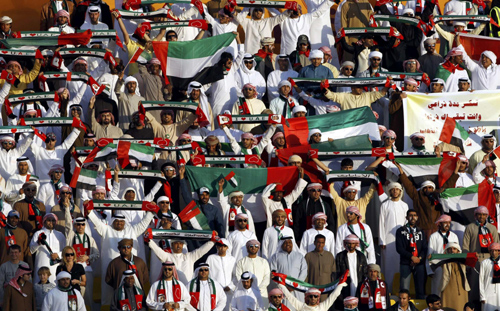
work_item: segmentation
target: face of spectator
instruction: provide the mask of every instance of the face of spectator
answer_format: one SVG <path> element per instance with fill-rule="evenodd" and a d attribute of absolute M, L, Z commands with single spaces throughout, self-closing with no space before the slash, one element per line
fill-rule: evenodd
<path fill-rule="evenodd" d="M 59 25 L 63 25 L 67 23 L 68 22 L 68 18 L 65 16 L 59 16 L 57 19 Z"/>
<path fill-rule="evenodd" d="M 351 223 L 357 220 L 358 218 L 358 217 L 355 213 L 351 212 L 346 212 L 346 217 L 348 222 Z"/>
<path fill-rule="evenodd" d="M 219 15 L 219 20 L 220 24 L 225 24 L 229 23 L 230 19 L 231 18 L 225 15 Z"/>
<path fill-rule="evenodd" d="M 71 110 L 71 115 L 74 119 L 75 117 L 80 118 L 81 114 L 81 110 L 76 107 L 73 107 Z"/>
<path fill-rule="evenodd" d="M 159 75 L 161 66 L 157 64 L 153 64 L 149 66 L 151 74 L 155 75 Z"/>
<path fill-rule="evenodd" d="M 356 196 L 357 192 L 356 190 L 349 190 L 345 192 L 345 194 L 346 200 L 350 201 L 354 201 Z"/>
<path fill-rule="evenodd" d="M 489 214 L 477 213 L 475 215 L 476 219 L 479 223 L 483 224 L 487 221 L 488 215 Z"/>
<path fill-rule="evenodd" d="M 218 244 L 216 244 L 217 252 L 220 255 L 225 255 L 227 251 L 228 247 L 229 246 Z"/>
<path fill-rule="evenodd" d="M 405 68 L 406 72 L 408 72 L 412 73 L 417 72 L 417 65 L 416 61 L 408 61 L 406 64 Z"/>
<path fill-rule="evenodd" d="M 488 67 L 493 64 L 492 63 L 491 59 L 487 57 L 483 54 L 481 58 L 481 64 L 482 64 L 484 68 L 488 68 Z"/>
<path fill-rule="evenodd" d="M 325 53 L 324 55 L 323 62 L 326 63 L 332 58 L 331 56 Z"/>
<path fill-rule="evenodd" d="M 11 25 L 13 24 L 10 23 L 0 23 L 0 29 L 1 31 L 6 33 L 7 32 L 11 29 Z"/>
<path fill-rule="evenodd" d="M 449 222 L 440 222 L 439 224 L 439 228 L 441 231 L 442 232 L 448 232 L 450 229 L 451 223 Z"/>
<path fill-rule="evenodd" d="M 240 206 L 242 205 L 243 197 L 244 196 L 233 196 L 231 199 L 231 203 L 235 205 L 236 206 Z"/>
<path fill-rule="evenodd" d="M 207 204 L 210 199 L 210 196 L 208 192 L 204 192 L 199 195 L 199 198 L 202 204 Z"/>
<path fill-rule="evenodd" d="M 49 150 L 53 150 L 55 147 L 56 143 L 56 139 L 54 138 L 50 138 L 50 139 L 48 138 L 46 142 L 46 149 Z"/>
<path fill-rule="evenodd" d="M 441 93 L 443 91 L 444 85 L 440 83 L 432 83 L 432 93 Z"/>
<path fill-rule="evenodd" d="M 319 303 L 320 295 L 312 294 L 314 295 L 309 295 L 306 299 L 306 304 L 310 306 L 314 306 L 318 304 Z"/>
<path fill-rule="evenodd" d="M 317 200 L 320 198 L 321 193 L 321 189 L 309 189 L 308 191 L 309 195 L 312 199 L 316 201 Z"/>
<path fill-rule="evenodd" d="M 299 117 L 304 117 L 306 116 L 306 112 L 300 111 L 298 113 L 297 111 L 294 115 L 294 117 L 298 118 Z"/>
<path fill-rule="evenodd" d="M 256 91 L 252 88 L 250 87 L 246 87 L 244 88 L 243 89 L 243 94 L 247 100 L 248 99 L 254 98 L 255 94 Z"/>
<path fill-rule="evenodd" d="M 165 113 L 161 114 L 162 123 L 165 124 L 171 124 L 173 121 L 172 115 L 168 113 Z"/>
<path fill-rule="evenodd" d="M 378 274 L 379 274 L 377 270 L 370 269 L 368 272 L 368 278 L 372 281 L 376 281 L 378 278 Z"/>
<path fill-rule="evenodd" d="M 371 63 L 371 64 L 373 68 L 377 68 L 379 67 L 381 62 L 381 58 L 377 57 L 373 57 L 370 59 Z"/>
<path fill-rule="evenodd" d="M 342 69 L 342 74 L 346 76 L 351 76 L 353 73 L 354 68 L 351 66 L 343 66 Z"/>
<path fill-rule="evenodd" d="M 111 113 L 109 112 L 105 112 L 107 113 L 101 113 L 101 123 L 104 125 L 108 125 L 110 124 L 112 119 L 111 118 Z"/>
<path fill-rule="evenodd" d="M 20 71 L 20 68 L 15 64 L 11 64 L 7 66 L 7 69 L 11 70 L 14 75 L 18 75 Z M 0 25 L 4 25 L 5 24 L 0 24 Z"/>
<path fill-rule="evenodd" d="M 48 281 L 49 276 L 48 273 L 39 273 L 39 277 L 42 284 L 44 284 L 48 282 Z"/>
<path fill-rule="evenodd" d="M 284 137 L 279 137 L 274 140 L 274 145 L 278 147 L 282 147 L 285 146 L 286 141 Z"/>
<path fill-rule="evenodd" d="M 168 42 L 175 41 L 173 42 L 178 41 L 178 37 L 176 33 L 175 32 L 171 32 L 166 35 L 166 41 L 170 41 Z"/>
<path fill-rule="evenodd" d="M 283 199 L 284 193 L 283 191 L 278 191 L 274 193 L 273 198 L 274 201 L 279 202 Z"/>
<path fill-rule="evenodd" d="M 73 71 L 80 72 L 86 72 L 87 68 L 87 66 L 85 64 L 81 63 L 76 63 L 78 64 L 74 64 L 73 69 Z"/>
<path fill-rule="evenodd" d="M 135 93 L 136 87 L 137 87 L 137 83 L 135 81 L 131 81 L 126 84 L 126 86 L 128 93 Z"/>
<path fill-rule="evenodd" d="M 425 44 L 424 47 L 427 53 L 432 54 L 434 53 L 435 49 L 435 44 Z"/>
<path fill-rule="evenodd" d="M 125 221 L 120 219 L 117 219 L 113 221 L 113 228 L 118 231 L 122 231 L 123 230 L 125 225 Z"/>
<path fill-rule="evenodd" d="M 415 92 L 417 88 L 416 86 L 411 84 L 406 84 L 405 82 L 404 86 L 405 90 L 409 92 Z"/>
<path fill-rule="evenodd" d="M 303 51 L 304 52 L 308 50 L 308 44 L 306 43 L 300 43 L 299 46 L 299 51 Z"/>
<path fill-rule="evenodd" d="M 170 209 L 170 203 L 165 200 L 160 202 L 159 201 L 158 205 L 160 209 L 161 212 L 163 213 L 167 213 Z"/>
<path fill-rule="evenodd" d="M 419 137 L 415 137 L 410 141 L 412 141 L 412 145 L 415 147 L 422 147 L 425 143 L 425 138 Z"/>
<path fill-rule="evenodd" d="M 354 95 L 361 95 L 363 91 L 363 88 L 361 87 L 351 87 L 351 93 Z"/>
<path fill-rule="evenodd" d="M 278 59 L 279 70 L 282 71 L 288 71 L 289 67 L 289 63 L 288 59 L 280 59 L 282 58 Z"/>
<path fill-rule="evenodd" d="M 200 97 L 201 93 L 200 89 L 193 89 L 190 95 L 192 100 L 198 100 Z"/>
<path fill-rule="evenodd" d="M 325 224 L 325 220 L 322 218 L 319 218 L 315 219 L 314 223 L 315 229 L 320 230 L 322 230 L 324 228 Z"/>
<path fill-rule="evenodd" d="M 278 307 L 281 306 L 283 296 L 281 294 L 269 296 L 270 301 L 273 305 Z"/>
<path fill-rule="evenodd" d="M 289 161 L 288 166 L 292 166 L 301 167 L 301 162 L 297 162 L 299 161 L 295 162 L 290 162 Z"/>
<path fill-rule="evenodd" d="M 346 242 L 346 247 L 348 251 L 352 253 L 353 252 L 354 252 L 358 244 L 356 243 L 348 242 L 347 244 Z"/>
<path fill-rule="evenodd" d="M 44 223 L 45 228 L 47 228 L 49 230 L 53 230 L 55 226 L 56 220 L 53 218 L 47 218 Z"/>
<path fill-rule="evenodd" d="M 500 191 L 498 190 L 494 190 L 494 194 L 496 201 L 496 203 L 500 203 Z"/>
<path fill-rule="evenodd" d="M 11 261 L 16 261 L 20 259 L 20 251 L 17 249 L 9 249 L 9 254 L 8 254 Z"/>
<path fill-rule="evenodd" d="M 273 216 L 274 223 L 278 226 L 282 226 L 284 225 L 286 220 L 286 216 L 285 215 L 280 213 L 281 214 L 275 214 L 274 218 Z"/>
<path fill-rule="evenodd" d="M 203 267 L 199 269 L 198 278 L 201 280 L 207 280 L 209 276 L 209 268 L 205 267 Z"/>
<path fill-rule="evenodd" d="M 126 287 L 130 288 L 134 286 L 135 282 L 134 276 L 132 275 L 133 276 L 128 276 L 124 278 L 124 283 L 125 287 Z"/>
<path fill-rule="evenodd" d="M 384 145 L 387 147 L 391 147 L 394 143 L 395 139 L 394 137 L 385 136 L 384 138 L 383 136 L 384 141 Z"/>
<path fill-rule="evenodd" d="M 90 12 L 89 15 L 91 22 L 91 23 L 95 25 L 98 24 L 99 18 L 100 13 L 98 12 Z"/>
<path fill-rule="evenodd" d="M 128 245 L 124 245 L 119 248 L 119 251 L 122 256 L 127 257 L 127 258 L 131 256 L 133 247 L 131 246 L 133 245 L 126 244 Z"/>
<path fill-rule="evenodd" d="M 63 278 L 58 281 L 59 286 L 63 288 L 68 288 L 70 285 L 70 280 L 72 279 L 68 278 Z"/>
<path fill-rule="evenodd" d="M 457 64 L 459 64 L 463 62 L 463 56 L 461 55 L 456 55 L 458 56 L 454 56 L 450 58 L 451 62 Z"/>
<path fill-rule="evenodd" d="M 311 136 L 312 142 L 315 143 L 319 143 L 321 142 L 321 138 L 322 134 L 320 133 L 316 133 L 312 135 Z"/>
<path fill-rule="evenodd" d="M 251 60 L 245 60 L 244 62 L 245 66 L 249 69 L 252 69 L 253 65 L 253 61 Z"/>
<path fill-rule="evenodd" d="M 372 38 L 365 38 L 360 40 L 362 41 L 362 42 L 365 47 L 372 47 L 374 44 L 374 39 Z"/>
<path fill-rule="evenodd" d="M 409 303 L 409 295 L 406 293 L 401 293 L 400 295 L 399 293 L 399 298 L 400 302 L 399 303 L 401 307 L 407 307 Z"/>
<path fill-rule="evenodd" d="M 495 167 L 493 166 L 488 166 L 483 170 L 486 176 L 489 177 L 493 177 L 495 172 Z"/>
<path fill-rule="evenodd" d="M 255 20 L 260 20 L 262 18 L 263 14 L 263 9 L 261 8 L 255 8 L 252 13 L 252 18 Z"/>
<path fill-rule="evenodd" d="M 24 175 L 27 174 L 28 170 L 29 167 L 27 162 L 19 162 L 18 164 L 18 168 L 20 175 Z"/>
<path fill-rule="evenodd" d="M 312 57 L 311 62 L 314 67 L 317 67 L 321 65 L 322 63 L 322 58 L 313 58 Z"/>
<path fill-rule="evenodd" d="M 317 251 L 322 252 L 324 248 L 325 244 L 325 239 L 323 238 L 316 238 L 314 242 L 315 248 Z"/>
<path fill-rule="evenodd" d="M 36 189 L 36 185 L 32 184 L 24 189 L 24 192 L 25 196 L 28 200 L 32 200 L 34 197 L 36 193 L 37 187 Z"/>
<path fill-rule="evenodd" d="M 428 196 L 429 195 L 434 191 L 434 188 L 431 186 L 426 186 L 422 188 L 423 193 Z"/>
<path fill-rule="evenodd" d="M 390 194 L 391 198 L 396 198 L 400 196 L 401 192 L 402 191 L 398 188 L 394 188 L 390 190 Z"/>
<path fill-rule="evenodd" d="M 171 244 L 172 247 L 172 251 L 175 253 L 182 253 L 184 243 L 179 241 L 173 241 Z"/>
<path fill-rule="evenodd" d="M 85 232 L 85 224 L 86 226 L 85 222 L 81 223 L 75 223 L 75 228 L 77 233 L 82 234 Z"/>
<path fill-rule="evenodd" d="M 358 307 L 358 304 L 356 303 L 345 303 L 344 306 L 345 309 L 349 309 L 350 310 L 354 309 Z"/>
<path fill-rule="evenodd" d="M 257 254 L 260 247 L 257 243 L 256 244 L 252 244 L 247 247 L 247 249 L 248 253 L 252 255 L 256 255 Z"/>
<path fill-rule="evenodd" d="M 248 219 L 245 219 L 241 218 L 237 220 L 236 219 L 236 224 L 238 229 L 241 230 L 247 229 L 246 228 L 248 222 Z"/>
<path fill-rule="evenodd" d="M 412 226 L 415 226 L 418 220 L 418 216 L 416 212 L 414 211 L 413 211 L 408 214 L 407 219 L 408 223 Z"/>
<path fill-rule="evenodd" d="M 244 289 L 250 289 L 252 285 L 253 279 L 251 278 L 247 280 L 242 280 L 242 285 Z"/>
<path fill-rule="evenodd" d="M 12 217 L 7 217 L 7 221 L 11 226 L 15 227 L 17 226 L 19 222 L 19 218 L 16 216 L 10 216 Z"/>
<path fill-rule="evenodd" d="M 91 138 L 85 138 L 84 141 L 84 146 L 88 146 L 91 147 L 95 146 L 95 141 Z"/>
<path fill-rule="evenodd" d="M 243 138 L 242 137 L 241 142 L 244 148 L 248 149 L 252 146 L 253 142 L 253 139 L 247 138 Z"/>
<path fill-rule="evenodd" d="M 430 310 L 437 310 L 441 309 L 441 301 L 437 301 L 433 303 L 429 303 L 428 306 Z"/>
<path fill-rule="evenodd" d="M 172 219 L 163 217 L 160 221 L 160 225 L 163 229 L 170 230 L 172 225 Z"/>
<path fill-rule="evenodd" d="M 128 190 L 125 194 L 126 195 L 124 197 L 126 201 L 134 201 L 135 199 L 135 192 L 132 190 Z"/>
<path fill-rule="evenodd" d="M 169 266 L 165 266 L 167 267 L 163 267 L 163 275 L 168 279 L 172 278 L 173 274 L 173 267 Z"/>
<path fill-rule="evenodd" d="M 287 97 L 289 95 L 291 87 L 287 85 L 285 85 L 280 88 L 280 92 L 283 96 Z"/>
<path fill-rule="evenodd" d="M 470 84 L 467 82 L 459 81 L 458 85 L 458 89 L 460 89 L 457 91 L 467 91 L 469 90 Z"/>
<path fill-rule="evenodd" d="M 175 168 L 171 166 L 167 166 L 166 168 L 165 166 L 164 172 L 167 178 L 172 178 L 175 174 Z"/>
<path fill-rule="evenodd" d="M 490 256 L 495 259 L 498 258 L 499 254 L 500 256 L 500 251 L 498 250 L 490 250 Z"/>

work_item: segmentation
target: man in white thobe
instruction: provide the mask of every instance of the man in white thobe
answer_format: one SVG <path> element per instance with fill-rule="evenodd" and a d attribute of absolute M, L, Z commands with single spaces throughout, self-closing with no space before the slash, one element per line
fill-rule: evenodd
<path fill-rule="evenodd" d="M 500 295 L 499 268 L 500 243 L 493 243 L 488 246 L 490 258 L 482 261 L 479 278 L 479 285 L 480 299 L 483 311 L 492 311 L 497 310 L 500 306 Z"/>
<path fill-rule="evenodd" d="M 372 234 L 371 229 L 367 224 L 361 223 L 362 216 L 359 210 L 356 206 L 351 206 L 346 209 L 346 216 L 347 222 L 339 227 L 337 231 L 337 241 L 343 241 L 348 235 L 353 234 L 359 238 L 360 242 L 358 246 L 358 250 L 359 250 L 366 256 L 368 264 L 372 264 L 376 262 L 375 255 L 375 251 L 373 243 L 373 238 Z M 337 243 L 336 247 L 335 256 L 343 250 L 343 244 Z"/>
<path fill-rule="evenodd" d="M 240 280 L 238 283 L 237 288 L 231 300 L 231 311 L 249 310 L 260 311 L 265 310 L 265 306 L 262 299 L 258 285 L 258 281 L 255 275 L 247 271 L 245 271 L 241 276 Z"/>
<path fill-rule="evenodd" d="M 189 305 L 190 295 L 185 285 L 178 280 L 175 265 L 173 262 L 166 262 L 162 264 L 161 271 L 157 281 L 152 284 L 146 299 L 146 303 L 149 308 L 153 310 L 168 310 L 172 309 L 179 310 L 184 310 Z"/>
<path fill-rule="evenodd" d="M 230 254 L 229 249 L 230 244 L 228 240 L 222 237 L 219 242 L 216 243 L 217 254 L 213 254 L 208 257 L 206 262 L 211 268 L 213 272 L 213 279 L 219 283 L 223 288 L 227 298 L 226 303 L 226 308 L 230 305 L 232 296 L 236 287 L 233 281 L 234 277 L 234 269 L 236 262 L 235 258 Z"/>
<path fill-rule="evenodd" d="M 246 271 L 253 273 L 257 278 L 259 287 L 263 300 L 267 300 L 267 287 L 270 282 L 270 277 L 271 271 L 267 260 L 257 255 L 260 247 L 260 243 L 255 239 L 247 242 L 248 256 L 244 257 L 237 262 L 235 269 L 235 275 L 238 282 L 243 272 Z"/>
<path fill-rule="evenodd" d="M 199 311 L 222 311 L 225 307 L 227 298 L 221 285 L 209 277 L 210 269 L 209 265 L 205 263 L 201 263 L 195 272 L 196 277 L 190 281 L 187 285 L 190 292 L 191 298 L 190 302 L 192 307 Z"/>
<path fill-rule="evenodd" d="M 431 293 L 437 295 L 441 295 L 441 283 L 443 275 L 442 267 L 438 267 L 435 271 L 432 271 L 429 264 L 429 259 L 432 254 L 443 254 L 447 244 L 453 242 L 460 244 L 458 237 L 456 234 L 450 231 L 451 223 L 452 220 L 450 216 L 444 214 L 439 217 L 435 223 L 438 227 L 438 231 L 432 234 L 429 239 L 428 248 L 428 257 L 426 260 L 426 265 L 427 275 L 432 278 L 432 282 Z"/>
<path fill-rule="evenodd" d="M 303 235 L 300 245 L 300 250 L 305 254 L 314 250 L 315 248 L 314 242 L 316 235 L 320 234 L 325 237 L 325 243 L 324 250 L 335 253 L 335 237 L 334 233 L 326 228 L 327 224 L 327 215 L 322 212 L 318 212 L 312 217 L 313 228 L 308 229 Z"/>
<path fill-rule="evenodd" d="M 408 205 L 402 201 L 403 191 L 401 184 L 395 182 L 388 185 L 387 190 L 389 193 L 390 199 L 383 202 L 380 208 L 379 225 L 379 244 L 381 248 L 382 271 L 383 271 L 388 288 L 391 289 L 393 277 L 395 273 L 399 272 L 399 256 L 395 256 L 396 252 L 396 233 L 397 229 L 405 224 L 406 218 L 406 213 L 408 210 Z"/>
<path fill-rule="evenodd" d="M 269 102 L 278 97 L 279 97 L 279 85 L 281 81 L 289 80 L 287 78 L 294 78 L 298 77 L 298 72 L 294 71 L 291 64 L 287 54 L 281 54 L 276 57 L 276 61 L 279 67 L 270 73 L 267 78 L 267 94 Z"/>
<path fill-rule="evenodd" d="M 84 300 L 80 292 L 71 287 L 71 274 L 65 271 L 61 271 L 57 276 L 56 280 L 57 282 L 57 286 L 48 292 L 45 297 L 43 301 L 42 307 L 41 311 L 63 310 L 82 311 L 86 311 L 86 308 Z"/>
<path fill-rule="evenodd" d="M 227 238 L 231 246 L 231 254 L 237 261 L 244 257 L 248 255 L 247 248 L 248 250 L 247 243 L 252 240 L 257 240 L 255 233 L 251 230 L 247 230 L 248 224 L 248 218 L 247 214 L 240 213 L 236 215 L 235 220 L 237 230 L 231 232 Z M 260 242 L 259 245 L 260 248 Z"/>
<path fill-rule="evenodd" d="M 303 179 L 303 171 L 301 171 L 295 187 L 292 192 L 285 196 L 285 191 L 282 185 L 274 183 L 267 186 L 264 190 L 261 197 L 266 211 L 267 219 L 267 225 L 268 227 L 272 226 L 273 219 L 272 214 L 277 210 L 284 210 L 287 215 L 285 225 L 289 226 L 293 225 L 292 212 L 292 206 L 302 193 L 304 189 L 307 185 L 307 181 Z M 270 197 L 272 193 L 272 200 Z"/>
<path fill-rule="evenodd" d="M 261 253 L 262 257 L 269 260 L 275 253 L 279 251 L 279 243 L 282 237 L 292 237 L 294 245 L 294 249 L 298 250 L 294 236 L 294 230 L 284 224 L 287 218 L 287 213 L 283 210 L 279 209 L 272 212 L 273 225 L 265 230 L 263 235 Z"/>

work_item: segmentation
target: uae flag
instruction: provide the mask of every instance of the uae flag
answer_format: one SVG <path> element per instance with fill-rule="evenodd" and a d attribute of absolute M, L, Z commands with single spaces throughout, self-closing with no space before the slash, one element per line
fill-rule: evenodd
<path fill-rule="evenodd" d="M 298 179 L 298 171 L 296 167 L 262 168 L 254 168 L 250 169 L 240 168 L 222 168 L 186 166 L 187 179 L 193 192 L 198 193 L 199 188 L 206 187 L 210 190 L 210 198 L 211 202 L 218 202 L 218 182 L 232 172 L 235 173 L 234 177 L 239 185 L 235 188 L 231 183 L 226 182 L 223 189 L 224 195 L 227 196 L 234 191 L 242 191 L 244 194 L 243 205 L 250 210 L 255 221 L 265 221 L 265 214 L 260 196 L 266 186 L 272 183 L 281 183 L 285 189 L 285 195 L 290 193 L 294 188 Z"/>
<path fill-rule="evenodd" d="M 206 217 L 200 209 L 200 208 L 193 199 L 178 215 L 178 216 L 183 224 L 186 224 L 196 230 L 211 230 Z"/>
<path fill-rule="evenodd" d="M 130 159 L 133 159 L 144 164 L 151 165 L 153 161 L 154 154 L 155 148 L 150 146 L 134 143 L 127 141 L 120 140 L 116 149 L 117 159 L 119 162 L 121 167 L 125 168 L 130 162 Z"/>
<path fill-rule="evenodd" d="M 474 60 L 480 60 L 481 55 L 483 51 L 487 50 L 491 51 L 497 55 L 500 55 L 500 38 L 489 37 L 477 35 L 469 34 L 460 34 L 460 41 L 462 45 L 466 51 L 469 57 Z M 497 58 L 497 64 L 500 64 L 500 58 Z"/>
<path fill-rule="evenodd" d="M 24 46 L 51 46 L 72 45 L 76 46 L 83 45 L 87 45 L 92 37 L 92 30 L 87 30 L 81 33 L 61 34 L 57 35 L 48 37 L 27 37 L 12 39 L 6 39 L 2 40 L 2 44 L 7 48 L 14 48 Z"/>
<path fill-rule="evenodd" d="M 443 211 L 451 216 L 453 223 L 453 231 L 463 231 L 468 224 L 475 222 L 474 211 L 478 206 L 484 206 L 488 208 L 491 220 L 496 224 L 496 212 L 495 199 L 493 193 L 492 187 L 486 179 L 482 183 L 464 188 L 449 188 L 443 191 L 440 195 L 440 201 L 443 207 Z"/>
<path fill-rule="evenodd" d="M 439 140 L 443 142 L 451 144 L 458 147 L 465 154 L 465 142 L 469 136 L 468 132 L 453 119 L 454 118 L 447 117 L 444 123 L 442 131 Z"/>
<path fill-rule="evenodd" d="M 237 186 L 238 188 L 238 183 L 235 177 L 235 174 L 232 170 L 226 177 L 225 175 L 225 179 L 230 183 L 231 183 L 232 186 L 236 188 Z"/>
<path fill-rule="evenodd" d="M 92 191 L 96 189 L 96 185 L 97 171 L 90 170 L 79 167 L 76 167 L 73 173 L 73 175 L 70 183 L 70 187 L 75 188 L 88 190 L 92 190 Z"/>
<path fill-rule="evenodd" d="M 372 140 L 380 140 L 380 138 L 377 121 L 372 111 L 368 106 L 359 108 L 346 110 L 335 113 L 334 117 L 329 114 L 318 115 L 314 116 L 288 119 L 289 125 L 284 125 L 284 129 L 287 145 L 289 146 L 308 145 L 308 134 L 310 129 L 320 129 L 323 141 L 329 138 L 337 139 L 363 135 L 368 134 Z"/>
<path fill-rule="evenodd" d="M 153 41 L 153 46 L 155 54 L 161 63 L 162 70 L 165 76 L 167 83 L 172 83 L 176 88 L 186 89 L 189 83 L 193 80 L 205 84 L 214 82 L 224 78 L 222 69 L 218 64 L 221 55 L 233 41 L 236 36 L 232 33 L 226 33 L 221 35 L 211 37 L 199 40 L 168 42 Z"/>
<path fill-rule="evenodd" d="M 115 144 L 110 144 L 112 143 L 108 144 L 103 147 L 96 146 L 92 151 L 87 157 L 84 162 L 85 163 L 101 161 L 106 161 L 110 159 L 115 158 L 116 156 L 117 145 Z"/>
<path fill-rule="evenodd" d="M 313 285 L 286 275 L 286 274 L 279 273 L 272 271 L 272 279 L 277 283 L 293 288 L 293 289 L 303 293 L 312 288 L 316 288 L 323 294 L 328 294 L 332 292 L 336 289 L 338 285 L 347 281 L 349 270 L 346 270 L 342 276 L 337 280 L 331 283 L 326 284 L 322 285 Z"/>
<path fill-rule="evenodd" d="M 143 53 L 144 49 L 140 47 L 139 46 L 132 56 L 129 61 L 129 63 L 135 63 L 141 55 Z"/>
<path fill-rule="evenodd" d="M 405 173 L 413 182 L 418 189 L 423 181 L 429 180 L 433 182 L 438 186 L 438 180 L 440 165 L 441 167 L 442 158 L 429 158 L 407 157 L 397 157 L 393 160 L 400 165 Z M 397 167 L 390 161 L 385 161 L 381 164 L 388 169 L 393 173 L 399 177 L 399 171 Z"/>
<path fill-rule="evenodd" d="M 430 267 L 434 271 L 439 267 L 447 263 L 455 262 L 458 263 L 463 264 L 472 268 L 474 268 L 478 260 L 477 253 L 468 253 L 446 254 L 432 254 L 429 260 Z"/>

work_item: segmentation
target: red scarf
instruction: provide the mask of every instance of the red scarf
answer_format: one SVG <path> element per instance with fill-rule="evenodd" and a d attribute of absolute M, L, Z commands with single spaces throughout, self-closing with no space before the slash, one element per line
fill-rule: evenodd
<path fill-rule="evenodd" d="M 200 300 L 200 280 L 197 278 L 190 282 L 190 287 L 189 289 L 191 298 L 190 303 L 194 308 L 198 310 L 198 308 Z M 211 306 L 211 310 L 214 310 L 216 306 L 216 293 L 215 284 L 213 280 L 209 278 L 207 281 L 208 281 L 210 289 Z"/>
<path fill-rule="evenodd" d="M 415 240 L 415 238 L 413 234 L 413 230 L 412 228 L 408 226 L 408 230 L 410 238 L 410 246 L 412 249 L 412 256 L 417 257 L 418 257 L 418 251 L 417 246 Z"/>
<path fill-rule="evenodd" d="M 478 237 L 479 239 L 479 243 L 481 247 L 481 253 L 488 253 L 488 249 L 489 245 L 493 243 L 493 239 L 491 233 L 487 227 L 487 222 L 483 225 L 482 225 L 478 223 L 479 228 L 478 229 L 479 236 Z"/>
<path fill-rule="evenodd" d="M 287 306 L 282 303 L 279 307 L 277 307 L 272 304 L 270 304 L 268 311 L 277 311 L 275 310 L 282 311 L 290 311 L 290 310 Z"/>
<path fill-rule="evenodd" d="M 446 62 L 442 64 L 443 68 L 447 70 L 452 73 L 455 73 L 456 70 L 463 71 L 464 69 L 458 64 L 456 65 L 452 64 L 448 59 Z"/>
<path fill-rule="evenodd" d="M 257 53 L 254 55 L 259 57 L 263 59 L 264 59 L 268 56 L 272 56 L 274 54 L 271 52 L 266 52 L 261 49 L 259 49 Z"/>
<path fill-rule="evenodd" d="M 499 259 L 498 257 L 496 260 L 490 257 L 493 263 L 493 278 L 492 282 L 493 284 L 497 284 L 500 283 L 500 267 L 498 263 Z"/>
<path fill-rule="evenodd" d="M 240 116 L 241 115 L 246 115 L 251 114 L 250 110 L 249 110 L 248 106 L 244 97 L 240 97 L 238 107 Z"/>
<path fill-rule="evenodd" d="M 123 310 L 132 310 L 132 308 L 130 302 L 128 298 L 126 298 L 119 301 L 119 305 L 122 311 Z M 136 309 L 137 311 L 142 309 L 142 305 L 143 295 L 137 294 L 133 296 L 135 296 L 136 305 Z M 126 307 L 127 305 L 128 309 L 124 308 L 125 305 Z"/>
<path fill-rule="evenodd" d="M 302 55 L 306 55 L 304 56 L 309 57 L 310 51 L 311 50 L 308 50 L 304 51 L 299 51 L 299 53 L 297 54 Z"/>
<path fill-rule="evenodd" d="M 386 287 L 384 282 L 377 278 L 377 287 L 374 292 L 374 296 L 372 296 L 372 291 L 371 291 L 368 277 L 362 284 L 360 290 L 360 300 L 361 304 L 368 305 L 369 309 L 373 309 L 375 306 L 375 309 L 386 310 Z"/>
<path fill-rule="evenodd" d="M 169 199 L 170 204 L 172 204 L 171 193 L 171 186 L 167 180 L 166 180 L 163 185 L 164 192 L 165 194 Z"/>
<path fill-rule="evenodd" d="M 167 295 L 166 291 L 165 280 L 161 279 L 159 282 L 158 287 L 156 293 L 158 302 L 167 303 L 166 299 Z M 172 278 L 173 290 L 172 297 L 173 295 L 174 302 L 177 302 L 181 301 L 182 296 L 181 292 L 181 288 L 178 281 L 174 278 Z"/>
<path fill-rule="evenodd" d="M 43 225 L 42 221 L 42 217 L 41 213 L 36 204 L 36 202 L 34 199 L 33 202 L 35 202 L 35 204 L 27 202 L 28 204 L 29 220 L 35 220 L 37 230 L 38 230 L 42 229 Z"/>

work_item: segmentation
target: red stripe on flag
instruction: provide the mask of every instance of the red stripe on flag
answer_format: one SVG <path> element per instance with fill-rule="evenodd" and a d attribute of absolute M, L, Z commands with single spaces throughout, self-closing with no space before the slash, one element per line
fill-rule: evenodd
<path fill-rule="evenodd" d="M 119 162 L 121 167 L 124 168 L 130 163 L 129 160 L 129 155 L 131 144 L 129 141 L 119 141 L 117 148 L 117 159 Z"/>
<path fill-rule="evenodd" d="M 69 186 L 73 188 L 76 188 L 77 184 L 77 181 L 81 171 L 81 167 L 75 167 L 71 181 Z"/>
<path fill-rule="evenodd" d="M 496 204 L 495 206 L 496 201 L 493 192 L 492 184 L 491 186 L 488 182 L 488 179 L 486 179 L 478 185 L 478 205 L 487 207 L 489 211 L 489 215 L 493 221 L 493 225 L 497 228 L 496 208 Z"/>
<path fill-rule="evenodd" d="M 235 176 L 235 175 L 234 171 L 231 171 L 226 177 L 225 175 L 225 179 L 228 181 Z"/>
<path fill-rule="evenodd" d="M 86 163 L 93 162 L 97 154 L 100 150 L 100 148 L 96 146 L 87 156 L 83 163 Z"/>
<path fill-rule="evenodd" d="M 184 224 L 184 222 L 183 218 L 196 206 L 196 202 L 193 200 L 187 205 L 185 207 L 179 214 L 178 212 L 178 216 L 181 220 Z"/>
<path fill-rule="evenodd" d="M 457 157 L 451 156 L 447 153 L 443 153 L 443 157 L 438 171 L 438 176 L 439 188 L 441 188 L 444 184 L 452 175 L 453 174 L 457 164 Z"/>
<path fill-rule="evenodd" d="M 58 36 L 58 45 L 72 45 L 76 46 L 81 45 L 86 45 L 89 43 L 92 36 L 92 31 L 89 29 L 84 32 L 80 33 L 62 34 Z"/>
<path fill-rule="evenodd" d="M 288 119 L 289 125 L 290 126 L 284 125 L 284 129 L 287 145 L 291 147 L 296 146 L 302 145 L 306 145 L 309 143 L 308 140 L 309 128 L 307 118 L 303 117 L 296 118 Z"/>
<path fill-rule="evenodd" d="M 129 62 L 130 63 L 135 63 L 140 55 L 141 55 L 144 50 L 145 49 L 143 49 L 139 47 L 138 48 L 132 56 Z"/>
<path fill-rule="evenodd" d="M 464 264 L 472 268 L 475 268 L 476 264 L 478 260 L 478 258 L 477 253 L 473 252 L 475 253 L 467 253 L 466 259 Z"/>
<path fill-rule="evenodd" d="M 164 75 L 166 85 L 170 84 L 170 82 L 167 75 L 167 64 L 168 54 L 169 42 L 167 41 L 160 42 L 158 41 L 152 41 L 153 47 L 156 57 L 160 60 L 161 64 L 162 71 Z"/>
<path fill-rule="evenodd" d="M 491 152 L 494 154 L 500 159 L 500 146 L 496 148 Z"/>
<path fill-rule="evenodd" d="M 67 72 L 67 74 L 66 81 L 70 82 L 71 80 L 72 73 L 71 72 Z"/>
<path fill-rule="evenodd" d="M 267 168 L 267 184 L 276 183 L 281 183 L 285 190 L 286 194 L 290 193 L 294 188 L 297 182 L 298 176 L 298 169 L 293 166 L 288 167 L 272 168 Z"/>
<path fill-rule="evenodd" d="M 443 126 L 443 127 L 439 140 L 443 142 L 450 143 L 456 124 L 456 122 L 453 118 L 447 117 Z"/>
<path fill-rule="evenodd" d="M 500 55 L 500 38 L 488 37 L 476 35 L 468 34 L 460 34 L 460 41 L 462 45 L 471 59 L 480 59 L 483 51 L 487 50 L 491 51 L 497 55 Z M 500 58 L 497 58 L 497 64 L 500 64 Z"/>

